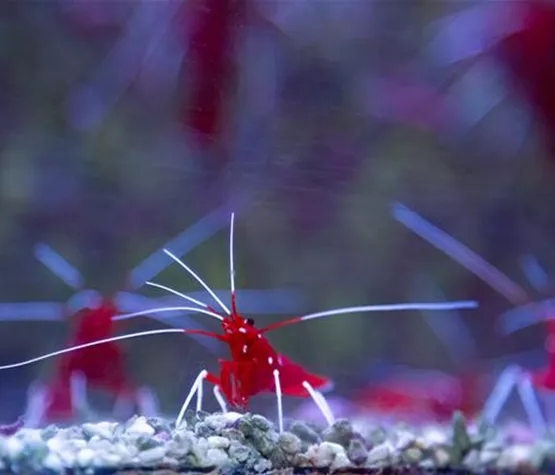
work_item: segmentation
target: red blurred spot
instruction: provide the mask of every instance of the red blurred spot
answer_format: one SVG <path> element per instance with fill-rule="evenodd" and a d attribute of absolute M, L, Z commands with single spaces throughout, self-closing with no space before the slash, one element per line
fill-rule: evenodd
<path fill-rule="evenodd" d="M 553 86 L 555 82 L 555 4 L 543 1 L 530 1 L 528 2 L 507 2 L 507 8 L 511 9 L 510 13 L 520 19 L 522 26 L 520 30 L 509 35 L 499 42 L 497 49 L 498 56 L 511 73 L 515 87 L 527 99 L 542 122 L 545 142 L 555 163 L 555 90 Z"/>

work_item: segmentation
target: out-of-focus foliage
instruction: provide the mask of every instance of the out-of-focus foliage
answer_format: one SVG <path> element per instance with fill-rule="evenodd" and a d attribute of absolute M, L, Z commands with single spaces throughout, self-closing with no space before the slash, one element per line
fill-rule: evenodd
<path fill-rule="evenodd" d="M 463 132 L 451 87 L 460 75 L 460 68 L 435 64 L 426 51 L 433 35 L 432 22 L 452 12 L 451 2 L 248 2 L 248 11 L 231 55 L 236 70 L 225 92 L 223 129 L 213 147 L 200 148 L 182 122 L 182 111 L 197 64 L 188 60 L 186 4 L 175 1 L 114 2 L 61 0 L 45 2 L 4 2 L 0 7 L 0 294 L 2 301 L 67 300 L 71 292 L 36 261 L 31 253 L 36 242 L 47 241 L 83 271 L 90 286 L 109 293 L 123 286 L 127 271 L 150 252 L 246 187 L 258 187 L 254 206 L 238 217 L 236 225 L 236 263 L 238 287 L 265 288 L 290 286 L 302 290 L 308 298 L 307 312 L 340 306 L 409 301 L 415 281 L 424 276 L 436 282 L 449 300 L 478 299 L 482 309 L 462 315 L 479 343 L 479 357 L 487 358 L 542 344 L 540 330 L 518 344 L 495 333 L 495 316 L 509 306 L 485 284 L 390 219 L 389 204 L 397 199 L 408 203 L 518 281 L 524 282 L 517 260 L 522 254 L 533 253 L 554 270 L 552 211 L 555 177 L 547 166 L 532 127 L 524 143 L 508 151 L 501 132 L 494 141 L 484 125 L 496 120 L 494 114 Z M 271 336 L 277 348 L 310 368 L 337 378 L 340 393 L 362 383 L 374 358 L 452 370 L 447 351 L 417 313 L 342 316 L 282 329 Z M 215 368 L 215 357 L 187 338 L 171 336 L 127 343 L 131 370 L 137 380 L 155 386 L 165 406 L 173 409 L 201 367 Z M 0 362 L 8 363 L 61 347 L 69 326 L 63 323 L 2 323 Z M 227 232 L 222 232 L 185 257 L 215 288 L 228 286 Z M 23 391 L 33 377 L 47 374 L 53 363 L 0 373 L 1 385 Z M 185 291 L 199 289 L 179 268 L 171 268 L 156 280 Z M 128 322 L 126 329 L 152 328 L 161 325 L 145 318 Z M 492 60 L 492 72 L 503 74 L 501 65 Z M 258 317 L 257 322 L 268 322 L 280 317 Z M 420 301 L 433 300 L 433 295 L 419 295 Z"/>

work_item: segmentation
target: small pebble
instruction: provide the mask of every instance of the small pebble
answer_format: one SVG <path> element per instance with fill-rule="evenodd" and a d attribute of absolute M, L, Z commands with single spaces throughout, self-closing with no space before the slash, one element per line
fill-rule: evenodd
<path fill-rule="evenodd" d="M 231 458 L 238 463 L 245 463 L 249 458 L 251 454 L 251 450 L 247 447 L 241 444 L 236 441 L 231 441 L 228 453 Z"/>
<path fill-rule="evenodd" d="M 354 431 L 352 426 L 350 422 L 346 419 L 339 419 L 333 423 L 333 425 L 323 431 L 323 437 L 325 441 L 333 442 L 341 445 L 344 447 L 348 447 L 350 441 L 354 435 Z"/>
<path fill-rule="evenodd" d="M 81 467 L 87 467 L 91 465 L 94 459 L 96 454 L 95 451 L 89 448 L 83 448 L 78 452 L 77 457 L 77 464 Z"/>
<path fill-rule="evenodd" d="M 227 438 L 219 436 L 208 436 L 207 440 L 211 448 L 218 449 L 225 449 L 229 448 L 230 444 L 230 442 Z"/>
<path fill-rule="evenodd" d="M 127 429 L 127 433 L 134 436 L 141 436 L 152 437 L 155 433 L 155 429 L 147 423 L 145 417 L 138 417 Z"/>
<path fill-rule="evenodd" d="M 42 465 L 46 468 L 55 472 L 61 472 L 64 467 L 64 465 L 60 457 L 54 452 L 49 452 L 43 460 Z"/>
<path fill-rule="evenodd" d="M 366 461 L 368 457 L 368 452 L 364 444 L 361 440 L 357 439 L 352 439 L 349 444 L 348 451 L 347 449 L 347 454 L 349 458 L 354 464 L 359 465 L 363 465 Z"/>
<path fill-rule="evenodd" d="M 337 458 L 339 458 L 339 464 L 343 466 L 346 459 L 348 463 L 348 458 L 343 447 L 339 444 L 325 441 L 320 444 L 315 444 L 310 447 L 309 448 L 306 454 L 313 466 L 319 468 L 328 467 L 332 467 Z"/>
<path fill-rule="evenodd" d="M 156 447 L 140 452 L 138 456 L 140 463 L 147 465 L 151 465 L 155 464 L 163 459 L 166 455 L 166 451 L 165 447 Z"/>
<path fill-rule="evenodd" d="M 24 443 L 16 437 L 9 437 L 6 441 L 4 447 L 4 451 L 7 456 L 12 460 L 16 460 L 23 453 L 24 447 Z"/>
<path fill-rule="evenodd" d="M 218 466 L 220 467 L 227 464 L 229 461 L 229 457 L 225 451 L 220 448 L 209 448 L 206 453 L 206 457 L 210 465 Z"/>
<path fill-rule="evenodd" d="M 284 432 L 279 435 L 277 443 L 281 450 L 282 450 L 287 454 L 295 454 L 300 452 L 302 447 L 302 442 L 298 436 L 290 432 Z"/>
<path fill-rule="evenodd" d="M 91 423 L 86 423 L 82 425 L 83 432 L 86 437 L 89 438 L 96 435 L 101 438 L 107 439 L 111 439 L 113 434 L 114 424 L 107 422 L 101 422 L 93 424 Z"/>

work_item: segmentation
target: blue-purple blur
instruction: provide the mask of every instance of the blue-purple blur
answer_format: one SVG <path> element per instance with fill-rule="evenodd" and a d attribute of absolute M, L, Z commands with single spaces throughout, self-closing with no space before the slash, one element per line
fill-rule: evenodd
<path fill-rule="evenodd" d="M 531 370 L 548 367 L 545 324 L 513 334 L 503 333 L 503 312 L 551 296 L 550 274 L 555 277 L 554 210 L 555 66 L 548 53 L 555 29 L 555 7 L 548 2 L 391 2 L 385 1 L 176 0 L 144 1 L 53 0 L 0 3 L 0 365 L 18 362 L 82 341 L 82 309 L 114 306 L 114 313 L 136 312 L 162 305 L 192 305 L 144 282 L 151 280 L 216 306 L 208 291 L 159 249 L 166 246 L 193 268 L 228 305 L 230 296 L 229 215 L 235 209 L 234 257 L 238 308 L 262 327 L 286 318 L 339 307 L 395 303 L 477 300 L 479 309 L 441 312 L 414 311 L 341 315 L 289 326 L 267 335 L 276 349 L 312 372 L 330 377 L 335 383 L 332 394 L 345 398 L 337 414 L 375 407 L 372 391 L 387 399 L 391 376 L 429 382 L 427 378 L 483 379 L 483 389 L 472 392 L 468 412 L 478 411 L 494 384 L 495 376 L 512 362 Z M 201 369 L 218 372 L 217 359 L 226 355 L 226 346 L 208 338 L 169 334 L 125 341 L 83 363 L 56 358 L 0 373 L 0 422 L 10 422 L 26 412 L 38 424 L 46 423 L 40 405 L 49 390 L 60 398 L 50 418 L 76 416 L 68 395 L 87 393 L 91 408 L 110 413 L 115 402 L 124 415 L 136 391 L 143 408 L 173 415 Z M 218 322 L 204 314 L 159 314 L 88 327 L 88 337 L 178 327 L 219 331 Z M 476 253 L 437 241 L 430 223 Z M 274 415 L 271 395 L 252 398 L 252 408 Z M 285 398 L 285 411 L 294 411 L 299 401 Z M 86 378 L 72 378 L 75 368 L 84 370 Z M 207 409 L 218 408 L 209 391 Z"/>

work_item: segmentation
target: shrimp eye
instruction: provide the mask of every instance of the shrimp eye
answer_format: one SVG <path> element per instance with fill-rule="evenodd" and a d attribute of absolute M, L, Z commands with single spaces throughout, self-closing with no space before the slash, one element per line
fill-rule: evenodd
<path fill-rule="evenodd" d="M 248 318 L 246 321 L 246 323 L 250 326 L 254 326 L 255 323 L 253 319 L 252 318 Z"/>

